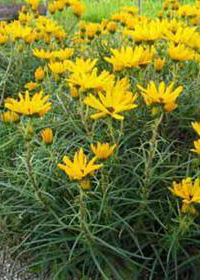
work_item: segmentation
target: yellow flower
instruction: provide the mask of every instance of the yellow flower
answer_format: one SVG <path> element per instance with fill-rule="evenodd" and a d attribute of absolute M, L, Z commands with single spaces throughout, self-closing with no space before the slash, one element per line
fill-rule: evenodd
<path fill-rule="evenodd" d="M 46 128 L 41 131 L 42 141 L 46 144 L 51 144 L 53 141 L 53 132 L 51 128 Z"/>
<path fill-rule="evenodd" d="M 162 59 L 160 57 L 156 59 L 154 63 L 154 68 L 155 66 L 156 71 L 161 71 L 165 63 L 165 59 L 166 58 Z"/>
<path fill-rule="evenodd" d="M 66 72 L 67 68 L 66 64 L 63 62 L 52 62 L 48 64 L 49 67 L 51 71 L 55 74 L 64 74 L 62 73 Z"/>
<path fill-rule="evenodd" d="M 135 27 L 133 33 L 132 31 L 132 35 L 135 41 L 143 41 L 152 42 L 158 39 L 162 39 L 163 37 L 163 32 L 165 28 L 164 24 L 163 24 L 158 20 L 154 20 L 148 23 L 138 24 Z"/>
<path fill-rule="evenodd" d="M 82 17 L 81 16 L 84 12 L 85 11 L 85 7 L 81 2 L 77 1 L 76 1 L 74 2 L 73 2 L 71 6 L 73 10 L 74 15 L 78 17 Z"/>
<path fill-rule="evenodd" d="M 85 60 L 82 58 L 76 58 L 76 62 L 68 61 L 68 70 L 71 72 L 91 72 L 92 70 L 95 66 L 97 62 L 97 59 L 91 59 L 89 58 Z"/>
<path fill-rule="evenodd" d="M 35 82 L 30 82 L 26 84 L 25 87 L 28 91 L 31 91 L 35 89 L 39 86 L 39 84 Z"/>
<path fill-rule="evenodd" d="M 18 121 L 20 117 L 19 116 L 17 113 L 10 111 L 6 112 L 3 112 L 1 116 L 2 121 L 5 122 L 14 122 Z"/>
<path fill-rule="evenodd" d="M 151 80 L 147 87 L 147 89 L 144 88 L 139 85 L 136 86 L 141 90 L 141 93 L 147 105 L 156 104 L 162 104 L 167 112 L 169 112 L 173 110 L 177 107 L 177 104 L 175 102 L 177 98 L 183 90 L 183 88 L 184 87 L 180 86 L 174 90 L 173 91 L 174 82 L 173 82 L 167 87 L 166 87 L 164 82 L 161 82 L 157 90 L 155 83 L 152 81 Z"/>
<path fill-rule="evenodd" d="M 43 97 L 43 93 L 41 90 L 39 93 L 35 93 L 32 98 L 29 96 L 29 92 L 27 90 L 24 97 L 23 95 L 19 93 L 19 101 L 12 98 L 9 98 L 5 103 L 5 107 L 17 113 L 29 116 L 36 115 L 43 116 L 46 112 L 50 110 L 51 106 L 51 103 L 49 102 L 45 102 L 47 101 L 49 97 L 48 95 L 44 96 Z"/>
<path fill-rule="evenodd" d="M 192 122 L 191 125 L 192 123 L 192 128 L 196 131 L 199 136 L 200 136 L 200 122 Z"/>
<path fill-rule="evenodd" d="M 123 116 L 118 113 L 121 112 L 133 109 L 137 107 L 138 106 L 134 103 L 137 97 L 137 95 L 133 95 L 130 91 L 127 90 L 127 82 L 126 78 L 125 78 L 118 81 L 117 81 L 115 85 L 107 85 L 107 88 L 105 88 L 105 93 L 104 93 L 100 91 L 98 93 L 98 98 L 91 94 L 87 97 L 84 99 L 84 103 L 98 110 L 99 112 L 90 116 L 93 119 L 97 119 L 107 116 L 105 115 L 109 115 L 114 118 L 119 120 L 123 120 L 124 118 Z"/>
<path fill-rule="evenodd" d="M 0 44 L 4 44 L 8 42 L 8 36 L 6 34 L 0 33 Z"/>
<path fill-rule="evenodd" d="M 171 59 L 177 61 L 182 61 L 193 60 L 195 56 L 195 52 L 194 51 L 190 49 L 185 47 L 186 46 L 182 44 L 178 44 L 177 46 L 172 43 L 171 43 L 168 49 L 168 53 Z"/>
<path fill-rule="evenodd" d="M 117 26 L 116 22 L 112 21 L 111 21 L 107 24 L 106 28 L 110 33 L 114 33 L 116 31 L 117 27 Z"/>
<path fill-rule="evenodd" d="M 35 71 L 34 76 L 35 76 L 35 80 L 39 80 L 37 81 L 42 80 L 43 80 L 45 75 L 45 73 L 42 67 L 38 67 Z"/>
<path fill-rule="evenodd" d="M 31 21 L 32 19 L 33 21 L 33 15 L 29 13 L 25 12 L 27 13 L 19 12 L 18 20 L 22 23 L 27 23 Z"/>
<path fill-rule="evenodd" d="M 84 153 L 83 148 L 79 148 L 81 149 L 75 153 L 73 162 L 70 160 L 68 156 L 64 156 L 63 159 L 64 164 L 58 164 L 58 167 L 63 170 L 64 170 L 66 174 L 70 177 L 71 180 L 81 180 L 87 176 L 88 175 L 93 175 L 94 171 L 99 169 L 103 167 L 103 165 L 101 164 L 95 164 L 96 157 L 94 157 L 88 162 L 87 163 L 87 158 L 85 154 Z"/>
<path fill-rule="evenodd" d="M 184 26 L 180 26 L 175 30 L 170 30 L 166 31 L 165 36 L 166 39 L 176 44 L 176 45 L 181 44 L 191 45 L 190 44 L 190 42 L 194 40 L 195 40 L 196 36 L 199 35 L 197 31 L 196 33 L 196 27 L 190 28 L 192 27 Z"/>
<path fill-rule="evenodd" d="M 155 56 L 156 51 L 154 47 L 146 47 L 138 46 L 134 48 L 133 48 L 129 46 L 127 47 L 122 47 L 120 50 L 116 49 L 111 49 L 111 51 L 113 55 L 110 57 L 105 57 L 105 60 L 112 64 L 115 71 L 120 71 L 126 68 L 138 67 L 139 65 L 143 65 L 150 64 L 152 61 L 154 54 Z"/>
<path fill-rule="evenodd" d="M 74 53 L 74 49 L 72 48 L 64 48 L 66 49 L 61 49 L 53 52 L 53 56 L 56 58 L 60 59 L 61 60 L 65 60 L 72 56 Z"/>
<path fill-rule="evenodd" d="M 42 49 L 33 49 L 33 55 L 39 58 L 49 60 L 50 58 L 51 60 L 53 55 L 52 52 L 47 50 L 48 51 L 46 51 Z"/>
<path fill-rule="evenodd" d="M 173 182 L 171 188 L 169 188 L 171 192 L 175 195 L 180 197 L 183 199 L 182 212 L 193 212 L 193 214 L 195 209 L 194 207 L 194 203 L 200 203 L 200 182 L 199 178 L 195 179 L 193 183 L 192 181 L 192 178 L 188 177 L 185 179 L 184 179 L 179 183 Z"/>
<path fill-rule="evenodd" d="M 38 8 L 39 4 L 39 0 L 25 0 L 27 3 L 31 5 L 32 10 L 36 11 Z"/>
<path fill-rule="evenodd" d="M 90 146 L 92 151 L 96 156 L 99 159 L 106 159 L 111 156 L 113 152 L 117 145 L 115 144 L 112 146 L 109 145 L 109 143 L 103 143 L 97 142 L 96 148 L 94 144 L 91 144 Z"/>
<path fill-rule="evenodd" d="M 80 180 L 79 185 L 80 183 L 80 187 L 84 190 L 86 190 L 90 189 L 90 181 L 87 179 L 82 179 L 84 180 Z"/>
<path fill-rule="evenodd" d="M 199 156 L 200 154 L 200 139 L 196 140 L 198 141 L 194 141 L 194 148 L 196 149 L 192 149 L 190 150 L 198 154 Z"/>
<path fill-rule="evenodd" d="M 114 76 L 110 74 L 105 70 L 101 73 L 98 76 L 97 72 L 97 68 L 94 68 L 91 72 L 91 73 L 80 72 L 76 72 L 72 74 L 71 74 L 67 80 L 70 86 L 76 87 L 79 91 L 79 93 L 88 92 L 86 91 L 98 89 L 96 90 L 103 89 L 106 85 L 108 83 L 112 83 L 114 80 Z"/>
<path fill-rule="evenodd" d="M 52 14 L 54 14 L 58 9 L 57 2 L 51 2 L 53 3 L 49 3 L 48 6 L 48 11 Z"/>

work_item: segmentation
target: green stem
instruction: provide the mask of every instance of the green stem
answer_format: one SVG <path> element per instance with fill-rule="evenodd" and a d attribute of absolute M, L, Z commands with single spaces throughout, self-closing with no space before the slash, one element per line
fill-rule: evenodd
<path fill-rule="evenodd" d="M 150 192 L 149 185 L 150 185 L 151 173 L 152 164 L 154 157 L 156 149 L 156 143 L 158 134 L 158 130 L 163 118 L 164 114 L 162 113 L 159 118 L 155 119 L 155 123 L 154 124 L 152 133 L 152 137 L 149 143 L 150 145 L 149 153 L 145 167 L 144 174 L 144 181 L 142 191 L 142 196 L 145 201 L 147 201 L 149 197 Z"/>
<path fill-rule="evenodd" d="M 108 129 L 110 133 L 110 135 L 112 139 L 113 143 L 116 143 L 116 141 L 113 128 L 112 122 L 112 118 L 108 117 L 110 118 L 107 118 L 107 123 Z"/>
<path fill-rule="evenodd" d="M 88 227 L 87 220 L 87 207 L 85 201 L 85 192 L 79 187 L 80 188 L 79 199 L 79 218 L 80 228 L 86 239 L 90 244 L 92 240 L 92 237 Z"/>

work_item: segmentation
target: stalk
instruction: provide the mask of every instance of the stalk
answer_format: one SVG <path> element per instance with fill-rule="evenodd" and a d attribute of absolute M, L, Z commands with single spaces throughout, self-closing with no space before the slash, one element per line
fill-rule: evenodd
<path fill-rule="evenodd" d="M 152 136 L 149 143 L 150 145 L 149 153 L 145 167 L 144 174 L 144 181 L 142 191 L 142 196 L 145 201 L 147 201 L 149 197 L 150 193 L 150 188 L 149 190 L 150 185 L 151 173 L 152 163 L 155 155 L 156 147 L 156 143 L 158 134 L 158 130 L 163 118 L 164 114 L 162 113 L 159 118 L 155 119 L 155 122 L 153 127 Z"/>

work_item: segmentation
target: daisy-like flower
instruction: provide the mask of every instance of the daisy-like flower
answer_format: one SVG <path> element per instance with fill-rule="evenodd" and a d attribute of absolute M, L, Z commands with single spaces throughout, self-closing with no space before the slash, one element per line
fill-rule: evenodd
<path fill-rule="evenodd" d="M 183 88 L 184 87 L 180 86 L 174 90 L 173 91 L 174 82 L 173 82 L 167 87 L 166 87 L 164 82 L 162 81 L 159 85 L 158 90 L 156 87 L 155 83 L 152 81 L 151 80 L 146 89 L 137 84 L 137 86 L 141 92 L 142 95 L 145 101 L 145 102 L 148 106 L 154 104 L 160 104 L 164 106 L 165 111 L 169 112 L 173 110 L 177 107 L 177 104 L 175 103 L 177 98 L 183 90 Z"/>
<path fill-rule="evenodd" d="M 65 60 L 72 56 L 73 56 L 74 52 L 74 49 L 72 48 L 64 48 L 66 49 L 61 49 L 53 52 L 53 56 L 56 58 L 60 59 L 61 60 Z"/>
<path fill-rule="evenodd" d="M 187 178 L 182 180 L 180 183 L 174 182 L 172 183 L 172 187 L 168 189 L 170 189 L 170 190 L 173 194 L 182 198 L 182 209 L 181 209 L 183 213 L 189 212 L 193 214 L 197 213 L 196 212 L 194 205 L 196 203 L 200 203 L 200 182 L 199 178 L 195 179 L 193 183 L 192 178 L 188 177 Z"/>
<path fill-rule="evenodd" d="M 53 132 L 51 128 L 46 128 L 41 131 L 42 141 L 46 144 L 51 144 L 53 141 Z"/>
<path fill-rule="evenodd" d="M 184 46 L 186 45 L 182 44 L 178 44 L 177 47 L 175 44 L 171 43 L 168 49 L 168 53 L 171 59 L 175 61 L 181 61 L 194 60 L 195 56 L 195 52 L 192 50 Z"/>
<path fill-rule="evenodd" d="M 93 144 L 90 145 L 90 147 L 92 151 L 96 156 L 99 159 L 106 159 L 111 156 L 113 152 L 117 145 L 115 144 L 112 146 L 109 145 L 109 143 L 103 143 L 97 142 L 96 146 Z"/>
<path fill-rule="evenodd" d="M 85 10 L 85 6 L 79 1 L 75 1 L 71 3 L 73 4 L 71 5 L 74 15 L 78 17 L 81 17 Z"/>
<path fill-rule="evenodd" d="M 65 171 L 65 172 L 69 177 L 72 180 L 76 180 L 81 181 L 86 179 L 86 176 L 93 175 L 95 171 L 103 167 L 103 164 L 95 164 L 95 162 L 97 158 L 95 157 L 94 157 L 89 161 L 88 161 L 86 156 L 84 153 L 83 148 L 79 148 L 81 149 L 75 153 L 73 161 L 70 160 L 68 156 L 64 156 L 63 159 L 64 164 L 58 164 L 58 168 Z M 89 188 L 89 185 L 85 184 L 87 185 L 87 188 Z"/>
<path fill-rule="evenodd" d="M 18 121 L 20 117 L 19 116 L 17 113 L 10 111 L 6 112 L 4 112 L 1 114 L 1 118 L 3 122 L 7 123 L 8 122 L 14 122 Z"/>
<path fill-rule="evenodd" d="M 36 11 L 38 8 L 39 4 L 39 0 L 25 0 L 27 3 L 31 5 L 32 10 Z"/>
<path fill-rule="evenodd" d="M 82 58 L 76 58 L 75 62 L 69 61 L 68 62 L 68 69 L 70 72 L 74 72 L 75 73 L 79 72 L 83 73 L 83 72 L 87 73 L 92 71 L 92 70 L 95 66 L 97 62 L 97 59 L 91 59 L 89 58 L 85 60 Z"/>
<path fill-rule="evenodd" d="M 65 63 L 66 62 L 52 62 L 48 64 L 49 67 L 51 71 L 55 74 L 62 74 L 67 71 L 67 67 Z"/>
<path fill-rule="evenodd" d="M 199 156 L 200 154 L 200 139 L 197 140 L 193 142 L 194 144 L 194 149 L 191 149 L 191 151 L 197 153 Z"/>
<path fill-rule="evenodd" d="M 39 81 L 44 79 L 45 73 L 42 67 L 38 67 L 35 71 L 34 76 L 35 76 L 35 80 Z"/>
<path fill-rule="evenodd" d="M 120 49 L 111 49 L 112 55 L 111 57 L 105 57 L 105 60 L 112 64 L 115 71 L 121 71 L 126 68 L 130 68 L 137 67 L 141 65 L 146 65 L 151 63 L 156 52 L 155 48 L 153 46 L 149 47 L 145 47 L 139 46 L 133 48 L 129 46 L 127 47 L 123 47 Z"/>
<path fill-rule="evenodd" d="M 34 56 L 39 57 L 37 58 L 49 60 L 53 58 L 53 53 L 50 51 L 42 49 L 33 49 L 33 51 L 32 51 Z"/>
<path fill-rule="evenodd" d="M 99 74 L 97 74 L 97 68 L 94 68 L 90 73 L 84 72 L 76 72 L 70 75 L 67 81 L 70 87 L 73 87 L 79 90 L 77 91 L 80 93 L 86 92 L 90 90 L 95 90 L 102 89 L 109 83 L 113 83 L 114 79 L 114 75 L 112 75 L 108 72 L 105 70 Z"/>
<path fill-rule="evenodd" d="M 200 122 L 192 122 L 191 125 L 192 123 L 192 127 L 196 132 L 200 137 Z"/>
<path fill-rule="evenodd" d="M 35 82 L 30 82 L 26 84 L 25 87 L 28 91 L 31 91 L 35 89 L 39 86 L 39 84 Z"/>
<path fill-rule="evenodd" d="M 16 100 L 12 98 L 9 98 L 5 103 L 5 107 L 10 110 L 19 114 L 25 115 L 27 116 L 31 116 L 35 115 L 42 116 L 48 111 L 49 111 L 51 107 L 51 103 L 47 101 L 49 97 L 48 95 L 44 96 L 43 97 L 43 93 L 41 90 L 39 93 L 35 93 L 32 98 L 30 96 L 28 91 L 27 90 L 24 97 L 20 92 L 19 95 L 19 100 Z"/>
<path fill-rule="evenodd" d="M 125 78 L 116 82 L 115 84 L 107 85 L 107 88 L 105 88 L 105 92 L 98 91 L 98 97 L 97 97 L 92 94 L 91 94 L 87 97 L 84 99 L 84 103 L 93 108 L 99 111 L 99 112 L 91 115 L 90 117 L 93 119 L 98 119 L 106 116 L 107 115 L 119 120 L 123 120 L 124 118 L 123 116 L 119 114 L 121 112 L 133 109 L 137 107 L 138 106 L 134 103 L 137 97 L 137 95 L 133 95 L 132 92 L 128 91 L 127 86 L 127 79 Z"/>
<path fill-rule="evenodd" d="M 166 61 L 165 59 L 166 58 L 162 59 L 160 57 L 158 58 L 154 61 L 154 66 L 156 71 L 161 71 L 162 70 L 164 65 Z"/>

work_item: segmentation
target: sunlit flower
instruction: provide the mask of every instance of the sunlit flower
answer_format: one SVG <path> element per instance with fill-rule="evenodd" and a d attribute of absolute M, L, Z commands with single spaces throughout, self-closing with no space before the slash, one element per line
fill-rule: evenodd
<path fill-rule="evenodd" d="M 93 144 L 90 145 L 90 147 L 92 151 L 96 156 L 99 159 L 106 159 L 111 156 L 113 152 L 117 145 L 115 144 L 112 146 L 109 145 L 109 143 L 103 143 L 97 142 L 96 146 Z"/>
<path fill-rule="evenodd" d="M 168 53 L 171 59 L 177 61 L 183 61 L 192 60 L 194 59 L 195 53 L 194 51 L 186 47 L 182 44 L 178 44 L 177 47 L 175 44 L 171 43 L 168 49 Z"/>
<path fill-rule="evenodd" d="M 111 57 L 105 57 L 105 60 L 112 64 L 115 71 L 120 71 L 124 69 L 124 68 L 128 68 L 137 67 L 141 65 L 146 65 L 151 63 L 156 52 L 155 48 L 152 46 L 153 47 L 148 47 L 138 46 L 134 48 L 133 48 L 129 46 L 127 47 L 123 47 L 120 49 L 111 49 L 112 55 Z"/>
<path fill-rule="evenodd" d="M 48 64 L 49 67 L 51 71 L 55 74 L 61 74 L 65 72 L 66 72 L 67 68 L 66 64 L 62 62 L 52 62 Z"/>
<path fill-rule="evenodd" d="M 196 213 L 194 206 L 195 203 L 200 203 L 200 182 L 199 178 L 195 179 L 193 183 L 192 178 L 188 177 L 185 179 L 184 179 L 179 183 L 173 182 L 171 188 L 169 188 L 170 190 L 173 194 L 182 198 L 182 212 L 184 213 L 189 212 L 193 214 Z"/>
<path fill-rule="evenodd" d="M 71 6 L 73 10 L 74 15 L 78 17 L 81 17 L 85 10 L 85 6 L 80 2 L 78 1 L 74 1 Z"/>
<path fill-rule="evenodd" d="M 6 112 L 4 112 L 1 114 L 1 118 L 3 122 L 14 122 L 18 121 L 20 117 L 19 116 L 17 113 L 10 111 Z"/>
<path fill-rule="evenodd" d="M 51 51 L 42 49 L 33 49 L 33 55 L 39 58 L 49 60 L 50 58 L 51 60 L 53 55 Z"/>
<path fill-rule="evenodd" d="M 145 101 L 145 102 L 148 106 L 154 104 L 162 104 L 167 112 L 169 112 L 173 110 L 177 107 L 177 104 L 175 103 L 177 98 L 183 90 L 183 88 L 184 87 L 180 86 L 174 90 L 173 91 L 174 82 L 173 82 L 167 87 L 166 87 L 164 82 L 161 82 L 157 90 L 155 83 L 152 81 L 151 80 L 146 89 L 137 84 L 137 86 L 141 92 L 142 95 Z"/>
<path fill-rule="evenodd" d="M 63 159 L 64 164 L 58 164 L 58 167 L 63 170 L 64 170 L 71 180 L 81 180 L 87 176 L 89 175 L 93 175 L 94 171 L 95 171 L 103 167 L 103 165 L 101 164 L 95 164 L 96 158 L 97 157 L 94 157 L 88 162 L 86 155 L 84 153 L 83 148 L 79 148 L 81 149 L 75 153 L 73 162 L 70 160 L 68 156 L 64 156 Z"/>
<path fill-rule="evenodd" d="M 29 13 L 25 12 L 27 13 L 19 12 L 19 16 L 18 17 L 19 21 L 23 23 L 27 23 L 33 19 L 33 15 L 30 13 Z"/>
<path fill-rule="evenodd" d="M 124 118 L 123 116 L 119 114 L 121 112 L 133 109 L 137 107 L 137 106 L 134 102 L 136 101 L 137 95 L 133 95 L 130 91 L 127 90 L 127 86 L 126 79 L 122 79 L 122 80 L 117 81 L 115 85 L 108 85 L 104 93 L 100 91 L 98 93 L 98 97 L 97 97 L 92 94 L 91 94 L 87 97 L 84 99 L 84 103 L 93 108 L 99 111 L 99 112 L 91 115 L 90 117 L 93 119 L 98 119 L 106 116 L 107 115 L 119 120 L 123 120 Z"/>
<path fill-rule="evenodd" d="M 8 42 L 8 36 L 6 34 L 0 33 L 0 44 L 4 44 Z"/>
<path fill-rule="evenodd" d="M 95 66 L 97 62 L 97 59 L 91 59 L 89 58 L 85 60 L 82 58 L 76 58 L 75 62 L 69 61 L 68 64 L 68 70 L 71 72 L 83 72 L 88 73 L 86 72 L 91 72 L 92 70 Z"/>
<path fill-rule="evenodd" d="M 25 0 L 27 3 L 31 5 L 32 10 L 36 11 L 38 9 L 39 3 L 40 0 Z"/>
<path fill-rule="evenodd" d="M 196 132 L 200 137 L 200 122 L 192 122 L 191 125 L 192 123 L 192 127 Z"/>
<path fill-rule="evenodd" d="M 194 148 L 196 149 L 191 149 L 191 151 L 197 153 L 199 156 L 200 154 L 200 139 L 197 140 L 193 142 L 194 144 Z"/>
<path fill-rule="evenodd" d="M 165 29 L 166 28 L 164 24 L 158 20 L 152 20 L 152 21 L 147 24 L 148 23 L 138 24 L 136 25 L 133 32 L 132 33 L 133 39 L 136 41 L 143 41 L 152 42 L 158 39 L 164 38 L 163 37 L 163 32 Z"/>
<path fill-rule="evenodd" d="M 38 67 L 35 71 L 34 76 L 35 76 L 35 80 L 40 81 L 38 80 L 43 80 L 45 75 L 45 73 L 42 67 Z"/>
<path fill-rule="evenodd" d="M 87 91 L 104 89 L 104 88 L 107 84 L 108 83 L 113 83 L 115 77 L 105 70 L 101 73 L 98 76 L 97 72 L 97 68 L 95 68 L 90 72 L 92 73 L 82 72 L 78 72 L 78 71 L 71 74 L 67 80 L 68 83 L 70 87 L 72 86 L 79 90 L 79 93 L 86 93 Z"/>
<path fill-rule="evenodd" d="M 106 28 L 110 33 L 114 33 L 116 31 L 117 27 L 117 26 L 116 22 L 112 21 L 110 21 L 110 23 L 109 21 L 106 27 Z"/>
<path fill-rule="evenodd" d="M 52 52 L 52 53 L 54 57 L 59 59 L 61 60 L 65 60 L 72 56 L 74 53 L 74 49 L 72 48 L 64 48 L 66 49 L 62 49 Z"/>
<path fill-rule="evenodd" d="M 158 58 L 154 61 L 154 66 L 156 71 L 161 71 L 162 70 L 166 60 L 164 59 L 166 58 L 162 59 L 160 57 Z"/>
<path fill-rule="evenodd" d="M 43 97 L 43 93 L 41 90 L 39 93 L 35 93 L 32 98 L 30 96 L 28 91 L 26 91 L 25 96 L 23 96 L 21 95 L 23 94 L 19 93 L 19 100 L 16 100 L 12 98 L 9 98 L 9 99 L 5 101 L 5 107 L 19 114 L 30 116 L 36 115 L 41 116 L 43 116 L 46 112 L 50 110 L 51 106 L 51 103 L 47 101 L 49 97 L 48 95 L 44 96 Z"/>
<path fill-rule="evenodd" d="M 28 91 L 31 91 L 35 89 L 39 86 L 39 84 L 35 82 L 30 82 L 26 84 L 25 87 Z"/>
<path fill-rule="evenodd" d="M 46 144 L 51 144 L 53 141 L 53 132 L 51 128 L 46 128 L 41 131 L 42 141 Z"/>

